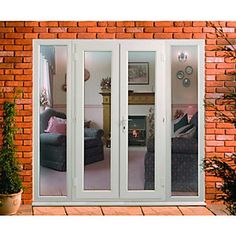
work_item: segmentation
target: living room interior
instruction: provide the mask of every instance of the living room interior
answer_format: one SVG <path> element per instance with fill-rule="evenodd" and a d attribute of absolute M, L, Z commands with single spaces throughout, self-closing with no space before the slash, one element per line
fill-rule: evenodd
<path fill-rule="evenodd" d="M 67 132 L 66 125 L 67 101 L 67 46 L 41 46 L 40 99 L 40 196 L 67 196 L 67 181 L 66 136 Z M 172 86 L 171 96 L 172 110 L 171 171 L 171 188 L 173 196 L 194 196 L 198 194 L 198 176 L 197 113 L 198 109 L 197 52 L 195 46 L 175 46 L 172 51 L 171 58 L 171 80 Z M 111 121 L 111 95 L 112 91 L 111 64 L 112 54 L 108 51 L 85 51 L 84 56 L 84 190 L 111 190 Z M 128 129 L 128 190 L 132 191 L 139 190 L 154 190 L 155 162 L 154 164 L 155 149 L 154 145 L 155 127 L 155 103 L 155 89 L 158 85 L 155 80 L 155 73 L 158 69 L 155 65 L 155 53 L 151 51 L 133 52 L 128 53 Z"/>

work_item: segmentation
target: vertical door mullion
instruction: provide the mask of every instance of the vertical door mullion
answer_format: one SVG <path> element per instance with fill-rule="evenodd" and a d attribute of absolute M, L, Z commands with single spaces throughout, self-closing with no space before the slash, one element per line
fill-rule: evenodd
<path fill-rule="evenodd" d="M 118 105 L 119 99 L 119 69 L 119 44 L 112 42 L 101 42 L 95 41 L 83 40 L 81 41 L 76 41 L 74 44 L 76 49 L 75 54 L 76 59 L 75 66 L 75 81 L 76 79 L 75 86 L 76 101 L 74 102 L 76 113 L 76 140 L 77 144 L 75 146 L 76 149 L 75 154 L 75 170 L 74 181 L 75 185 L 76 193 L 75 199 L 80 200 L 99 200 L 111 198 L 118 198 L 118 173 L 119 167 L 118 163 L 119 151 L 119 139 L 118 122 L 119 120 L 118 115 L 119 109 Z M 112 53 L 111 66 L 111 78 L 112 76 L 111 85 L 111 105 L 111 118 L 112 123 L 111 128 L 112 134 L 111 142 L 112 146 L 111 149 L 110 180 L 110 190 L 85 190 L 84 187 L 84 118 L 84 80 L 78 78 L 84 78 L 84 56 L 86 51 L 97 52 L 104 52 L 108 51 Z"/>
<path fill-rule="evenodd" d="M 163 196 L 164 180 L 164 174 L 165 174 L 163 161 L 164 157 L 164 148 L 163 144 L 161 140 L 161 135 L 163 135 L 164 127 L 163 119 L 164 117 L 164 109 L 162 109 L 163 104 L 162 103 L 164 100 L 162 91 L 164 90 L 162 81 L 164 77 L 164 60 L 161 60 L 161 55 L 164 51 L 164 45 L 162 41 L 157 42 L 157 41 L 154 42 L 142 40 L 143 41 L 122 42 L 120 51 L 120 66 L 121 70 L 120 72 L 121 76 L 120 81 L 120 88 L 121 93 L 120 98 L 120 118 L 121 122 L 120 133 L 120 164 L 121 168 L 120 177 L 120 195 L 122 199 L 138 199 L 142 200 L 149 199 L 159 199 Z M 132 52 L 140 51 L 144 52 L 149 51 L 155 52 L 155 115 L 155 135 L 160 138 L 155 138 L 155 184 L 155 190 L 128 190 L 128 52 Z M 124 123 L 126 127 L 124 132 Z"/>

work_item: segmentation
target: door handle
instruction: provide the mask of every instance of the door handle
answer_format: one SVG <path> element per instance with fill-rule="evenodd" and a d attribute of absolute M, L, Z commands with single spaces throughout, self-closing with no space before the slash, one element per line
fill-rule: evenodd
<path fill-rule="evenodd" d="M 123 117 L 122 118 L 121 122 L 122 132 L 125 133 L 126 129 L 127 120 Z"/>

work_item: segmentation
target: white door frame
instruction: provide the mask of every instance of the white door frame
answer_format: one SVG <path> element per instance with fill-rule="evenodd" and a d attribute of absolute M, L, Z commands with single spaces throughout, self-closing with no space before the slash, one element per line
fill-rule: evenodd
<path fill-rule="evenodd" d="M 75 55 L 75 62 L 73 63 L 75 76 L 75 102 L 76 100 L 75 115 L 76 124 L 75 129 L 75 138 L 76 142 L 75 149 L 75 156 L 84 156 L 84 135 L 79 135 L 84 133 L 84 80 L 79 79 L 84 77 L 84 52 L 88 51 L 103 52 L 111 52 L 112 56 L 111 63 L 111 119 L 111 162 L 110 166 L 111 190 L 84 190 L 84 158 L 76 158 L 74 161 L 74 185 L 75 189 L 74 200 L 83 199 L 91 199 L 95 200 L 98 199 L 119 198 L 119 188 L 119 151 L 119 98 L 119 84 L 119 45 L 113 41 L 101 41 L 80 40 L 72 42 L 73 44 Z"/>
<path fill-rule="evenodd" d="M 165 67 L 164 62 L 164 41 L 154 41 L 144 40 L 138 41 L 133 40 L 122 42 L 120 46 L 120 75 L 121 73 L 120 82 L 120 91 L 122 91 L 122 96 L 120 96 L 120 118 L 121 122 L 120 135 L 120 197 L 123 199 L 136 199 L 145 200 L 150 199 L 163 200 L 165 188 L 164 184 L 165 156 L 165 151 L 162 138 L 165 134 L 164 123 L 165 119 L 164 106 L 162 105 L 164 101 L 165 81 L 161 78 L 164 78 Z M 154 181 L 155 185 L 154 190 L 128 190 L 128 53 L 133 51 L 154 52 L 155 54 L 155 117 L 155 148 L 155 166 Z"/>
<path fill-rule="evenodd" d="M 184 205 L 190 204 L 199 205 L 204 205 L 205 194 L 204 187 L 204 173 L 200 166 L 201 161 L 204 159 L 204 108 L 203 104 L 204 98 L 204 40 L 99 40 L 66 40 L 56 39 L 54 40 L 33 40 L 33 75 L 34 79 L 33 88 L 33 205 L 113 205 L 177 205 L 175 204 Z M 143 45 L 143 51 L 153 51 L 151 47 L 155 45 L 163 54 L 156 58 L 156 63 L 159 62 L 163 67 L 165 71 L 156 69 L 156 78 L 163 90 L 156 88 L 156 104 L 162 104 L 159 108 L 162 115 L 156 117 L 155 122 L 162 127 L 156 127 L 155 133 L 157 134 L 155 139 L 156 151 L 159 147 L 158 144 L 162 144 L 160 138 L 166 141 L 166 147 L 159 150 L 166 158 L 162 158 L 163 162 L 161 164 L 163 169 L 158 172 L 155 181 L 155 189 L 162 189 L 159 193 L 152 191 L 143 191 L 147 196 L 140 192 L 134 193 L 126 192 L 126 188 L 120 182 L 121 198 L 116 198 L 118 190 L 114 187 L 112 192 L 97 192 L 97 199 L 93 194 L 86 190 L 85 192 L 81 191 L 82 176 L 76 174 L 76 165 L 81 165 L 83 161 L 72 158 L 78 153 L 83 154 L 83 137 L 78 137 L 78 132 L 83 133 L 83 115 L 78 113 L 80 108 L 83 107 L 83 82 L 79 84 L 77 77 L 83 78 L 83 51 L 99 50 L 102 51 L 100 44 L 105 48 L 110 47 L 110 52 L 115 44 L 125 47 L 120 52 L 121 57 L 128 58 L 124 54 L 124 49 L 131 51 L 136 48 L 140 52 Z M 72 122 L 68 122 L 67 149 L 67 196 L 39 196 L 39 136 L 38 138 L 39 129 L 39 67 L 40 45 L 63 45 L 67 46 L 68 52 L 67 75 L 67 118 Z M 171 197 L 170 192 L 171 185 L 170 174 L 171 165 L 170 142 L 171 138 L 170 129 L 170 103 L 170 85 L 171 74 L 170 51 L 171 45 L 197 45 L 198 49 L 198 97 L 199 125 L 198 152 L 199 160 L 198 179 L 199 183 L 198 187 L 199 196 L 192 196 Z M 115 88 L 119 88 L 119 71 L 114 67 L 111 73 L 117 72 L 111 76 L 118 79 L 113 81 L 113 96 L 119 98 L 119 95 Z M 113 117 L 112 127 L 118 138 L 121 127 L 119 117 L 115 122 Z M 126 167 L 125 158 L 121 159 L 119 164 L 116 157 L 113 162 L 122 168 Z M 114 148 L 115 144 L 113 143 L 114 152 L 113 155 L 128 155 L 122 149 L 119 154 L 119 148 Z M 114 181 L 118 179 L 119 170 L 113 169 L 114 175 L 111 186 L 115 186 Z M 127 66 L 127 61 L 119 61 L 113 58 L 114 62 L 123 67 Z M 120 111 L 120 117 L 128 112 L 123 107 L 116 105 Z M 125 139 L 121 138 L 122 134 L 120 134 L 120 140 L 116 140 L 118 146 L 125 145 Z M 121 96 L 124 101 L 128 98 L 128 92 L 127 88 L 122 88 L 126 93 Z M 79 43 L 85 47 L 77 47 L 78 51 L 74 53 L 74 45 Z M 120 71 L 122 79 L 127 78 L 127 72 Z M 78 61 L 76 68 L 74 63 L 78 58 L 82 58 L 82 61 Z M 121 181 L 127 181 L 125 175 L 121 175 Z M 162 173 L 165 172 L 162 178 L 158 178 L 158 174 Z M 76 104 L 74 113 L 72 108 L 73 104 Z M 79 183 L 79 187 L 80 191 L 75 191 Z M 82 93 L 75 92 L 75 87 Z M 167 79 L 158 80 L 158 77 Z M 123 86 L 128 86 L 122 83 L 120 89 Z M 158 137 L 158 132 L 163 135 Z M 151 45 L 149 50 L 147 45 Z M 117 55 L 116 50 L 113 55 Z M 156 170 L 161 167 L 156 166 Z M 124 174 L 124 169 L 120 171 Z M 119 188 L 119 180 L 117 184 Z M 79 143 L 79 146 L 74 145 Z"/>

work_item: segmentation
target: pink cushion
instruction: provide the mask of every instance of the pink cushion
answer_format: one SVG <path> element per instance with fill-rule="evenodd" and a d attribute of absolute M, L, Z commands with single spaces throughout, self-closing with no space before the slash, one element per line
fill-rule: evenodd
<path fill-rule="evenodd" d="M 66 135 L 66 119 L 59 118 L 54 116 L 53 116 L 49 119 L 48 124 L 48 126 L 46 130 L 45 131 L 45 132 L 50 133 L 54 133 Z"/>

